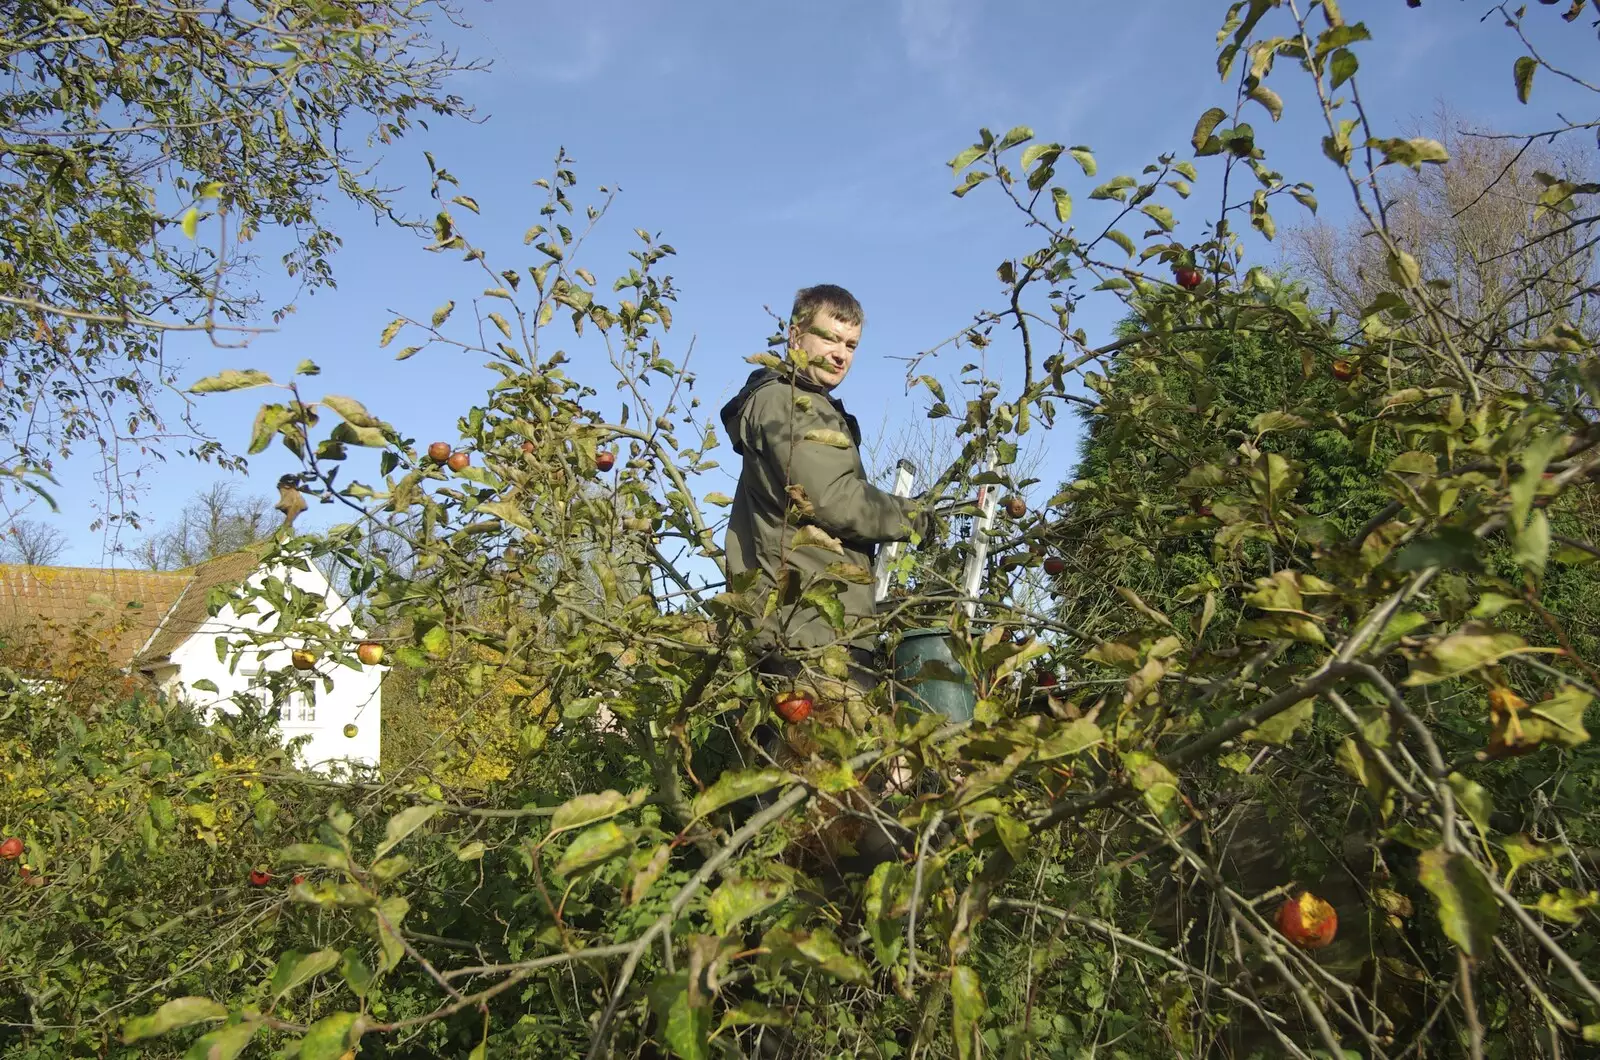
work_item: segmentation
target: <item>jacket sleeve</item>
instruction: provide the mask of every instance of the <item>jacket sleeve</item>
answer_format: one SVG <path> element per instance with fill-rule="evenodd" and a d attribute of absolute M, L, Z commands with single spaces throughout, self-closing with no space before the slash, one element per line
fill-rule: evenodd
<path fill-rule="evenodd" d="M 877 543 L 909 539 L 914 519 L 914 502 L 874 487 L 862 474 L 854 441 L 816 411 L 826 397 L 795 391 L 787 385 L 772 384 L 754 393 L 744 413 L 747 444 L 754 449 L 777 497 L 783 497 L 787 486 L 800 485 L 812 509 L 806 519 L 834 536 L 863 543 Z"/>

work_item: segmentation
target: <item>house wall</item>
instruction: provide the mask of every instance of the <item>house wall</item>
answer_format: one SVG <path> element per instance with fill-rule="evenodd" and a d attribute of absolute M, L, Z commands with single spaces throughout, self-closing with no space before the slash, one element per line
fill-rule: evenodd
<path fill-rule="evenodd" d="M 301 765 L 322 770 L 342 760 L 375 767 L 379 764 L 381 717 L 380 684 L 385 667 L 344 666 L 322 658 L 315 669 L 314 720 L 302 720 L 301 703 L 291 703 L 291 716 L 279 721 L 285 742 L 309 734 L 310 742 L 299 750 Z M 170 654 L 171 667 L 162 685 L 199 706 L 230 713 L 238 710 L 229 697 L 249 690 L 257 674 L 291 669 L 291 651 L 304 642 L 298 638 L 285 638 L 273 649 L 264 653 L 252 648 L 230 668 L 232 652 L 219 662 L 214 638 L 226 634 L 232 644 L 249 643 L 244 631 L 267 631 L 277 624 L 272 613 L 240 615 L 229 605 Z M 353 643 L 362 637 L 362 631 L 353 624 L 350 609 L 318 570 L 300 571 L 280 567 L 269 573 L 327 600 L 329 625 L 348 630 Z M 217 686 L 217 693 L 193 688 L 194 683 L 207 678 Z M 356 725 L 356 737 L 346 737 L 343 731 L 347 723 Z M 257 584 L 270 575 L 265 568 L 250 579 Z M 332 691 L 325 690 L 320 675 L 333 679 Z"/>

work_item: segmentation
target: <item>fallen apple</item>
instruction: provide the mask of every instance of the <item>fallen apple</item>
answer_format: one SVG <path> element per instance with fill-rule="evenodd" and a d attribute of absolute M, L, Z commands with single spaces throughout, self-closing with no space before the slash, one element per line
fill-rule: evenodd
<path fill-rule="evenodd" d="M 264 870 L 257 868 L 253 868 L 250 872 L 248 878 L 249 884 L 254 887 L 261 887 L 269 883 L 272 878 L 270 873 Z"/>
<path fill-rule="evenodd" d="M 449 468 L 453 471 L 459 472 L 466 468 L 470 463 L 470 454 L 464 451 L 457 451 L 449 455 L 447 462 Z"/>
<path fill-rule="evenodd" d="M 802 722 L 812 714 L 813 702 L 811 698 L 802 693 L 796 692 L 790 692 L 780 697 L 776 704 L 776 711 L 784 720 L 794 724 Z"/>
<path fill-rule="evenodd" d="M 24 842 L 18 837 L 13 836 L 5 839 L 0 845 L 0 858 L 10 860 L 20 857 L 24 850 Z"/>
<path fill-rule="evenodd" d="M 303 874 L 295 874 L 292 878 L 291 884 L 298 885 L 305 882 L 306 878 Z"/>
<path fill-rule="evenodd" d="M 430 459 L 437 464 L 444 464 L 451 456 L 452 448 L 447 442 L 437 441 L 430 444 L 427 451 Z"/>
<path fill-rule="evenodd" d="M 596 468 L 601 472 L 607 472 L 611 470 L 615 463 L 615 453 L 602 450 L 597 453 L 595 457 Z"/>
<path fill-rule="evenodd" d="M 314 668 L 316 661 L 316 656 L 308 650 L 298 649 L 292 652 L 291 661 L 294 668 L 301 671 L 308 671 Z"/>
<path fill-rule="evenodd" d="M 1331 904 L 1307 891 L 1302 891 L 1298 896 L 1285 901 L 1278 911 L 1276 920 L 1279 930 L 1292 942 L 1305 949 L 1319 949 L 1333 942 L 1337 929 L 1337 914 Z"/>
<path fill-rule="evenodd" d="M 364 641 L 357 648 L 357 657 L 363 665 L 374 666 L 382 662 L 384 655 L 384 649 L 381 644 L 371 641 Z"/>

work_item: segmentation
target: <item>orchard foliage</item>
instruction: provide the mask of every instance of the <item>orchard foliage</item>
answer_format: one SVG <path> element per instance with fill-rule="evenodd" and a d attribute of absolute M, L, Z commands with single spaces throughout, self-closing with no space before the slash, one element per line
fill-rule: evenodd
<path fill-rule="evenodd" d="M 193 1055 L 649 1056 L 1237 1056 L 1572 1055 L 1600 1037 L 1592 873 L 1594 755 L 1584 720 L 1600 683 L 1591 627 L 1600 370 L 1591 333 L 1593 285 L 1548 284 L 1541 252 L 1511 257 L 1540 296 L 1537 321 L 1474 316 L 1386 223 L 1385 189 L 1449 155 L 1435 140 L 1387 135 L 1356 93 L 1372 34 L 1330 2 L 1254 0 L 1227 9 L 1217 65 L 1234 102 L 1199 114 L 1190 149 L 1106 178 L 1089 148 L 988 131 L 951 161 L 958 195 L 995 193 L 1016 206 L 1031 249 L 997 267 L 1003 297 L 952 342 L 1015 356 L 1011 389 L 968 369 L 971 399 L 956 410 L 932 375 L 911 374 L 965 450 L 938 481 L 963 499 L 979 484 L 1025 492 L 1012 470 L 1024 435 L 1057 429 L 1068 405 L 1087 410 L 1089 441 L 1075 481 L 998 530 L 976 621 L 959 604 L 964 544 L 941 539 L 903 552 L 887 633 L 934 621 L 950 627 L 981 696 L 970 724 L 890 710 L 886 689 L 833 724 L 786 727 L 812 754 L 781 766 L 751 736 L 761 722 L 783 728 L 743 630 L 772 600 L 738 582 L 695 588 L 719 562 L 717 497 L 695 491 L 720 449 L 671 338 L 673 248 L 648 231 L 609 282 L 592 272 L 584 238 L 610 199 L 582 203 L 570 159 L 559 157 L 518 263 L 495 260 L 472 239 L 480 205 L 436 167 L 432 252 L 459 256 L 471 283 L 387 324 L 377 342 L 399 356 L 486 361 L 495 383 L 445 446 L 472 459 L 453 469 L 354 397 L 308 393 L 313 363 L 288 380 L 232 368 L 193 389 L 269 388 L 249 448 L 283 445 L 304 462 L 297 488 L 346 507 L 351 519 L 325 536 L 283 541 L 286 561 L 334 563 L 421 701 L 450 708 L 464 733 L 487 711 L 504 771 L 437 775 L 435 754 L 386 763 L 382 782 L 326 784 L 260 765 L 263 797 L 296 809 L 267 823 L 273 878 L 304 874 L 270 899 L 227 891 L 215 903 L 238 927 L 237 954 L 196 954 L 178 975 L 158 933 L 129 935 L 137 998 L 68 989 L 68 972 L 28 955 L 28 987 L 42 998 L 24 1049 L 141 1048 Z M 1275 171 L 1267 152 L 1294 76 L 1312 103 L 1283 134 L 1313 127 L 1388 277 L 1354 316 L 1325 311 L 1291 278 L 1251 262 L 1285 210 L 1317 209 L 1316 188 Z M 1549 173 L 1527 209 L 1530 248 L 1563 224 L 1588 229 L 1595 185 Z M 291 595 L 271 589 L 252 602 L 313 643 L 330 679 L 355 650 Z M 31 810 L 23 838 L 54 865 L 86 835 L 65 798 Z M 33 918 L 89 908 L 108 885 L 93 864 L 25 897 Z M 841 885 L 826 869 L 870 828 L 899 834 L 906 856 Z M 1535 34 L 1577 31 L 1505 9 L 1523 52 L 1507 90 L 1537 101 Z M 1112 302 L 1127 325 L 1103 346 L 1073 324 L 1088 298 Z M 840 585 L 868 574 L 836 564 L 811 584 L 781 586 L 828 612 Z M 1219 205 L 1191 239 L 1179 228 L 1206 187 Z M 802 527 L 793 547 L 836 548 L 825 533 Z M 813 659 L 821 678 L 844 674 L 835 648 Z M 577 381 L 613 369 L 616 398 Z M 870 778 L 915 781 L 880 801 Z M 1022 606 L 1046 583 L 1058 606 Z"/>

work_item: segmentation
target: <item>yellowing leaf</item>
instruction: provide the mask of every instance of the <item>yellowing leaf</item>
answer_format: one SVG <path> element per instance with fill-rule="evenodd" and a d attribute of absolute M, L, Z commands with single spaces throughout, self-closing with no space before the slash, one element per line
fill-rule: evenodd
<path fill-rule="evenodd" d="M 1441 846 L 1423 851 L 1418 860 L 1419 880 L 1434 897 L 1441 926 L 1445 934 L 1470 957 L 1480 959 L 1489 955 L 1498 923 L 1499 904 L 1487 881 L 1473 861 L 1464 855 L 1450 853 Z"/>
<path fill-rule="evenodd" d="M 832 552 L 842 556 L 845 552 L 842 543 L 814 524 L 809 524 L 801 527 L 790 541 L 790 549 L 797 549 L 809 547 Z"/>

